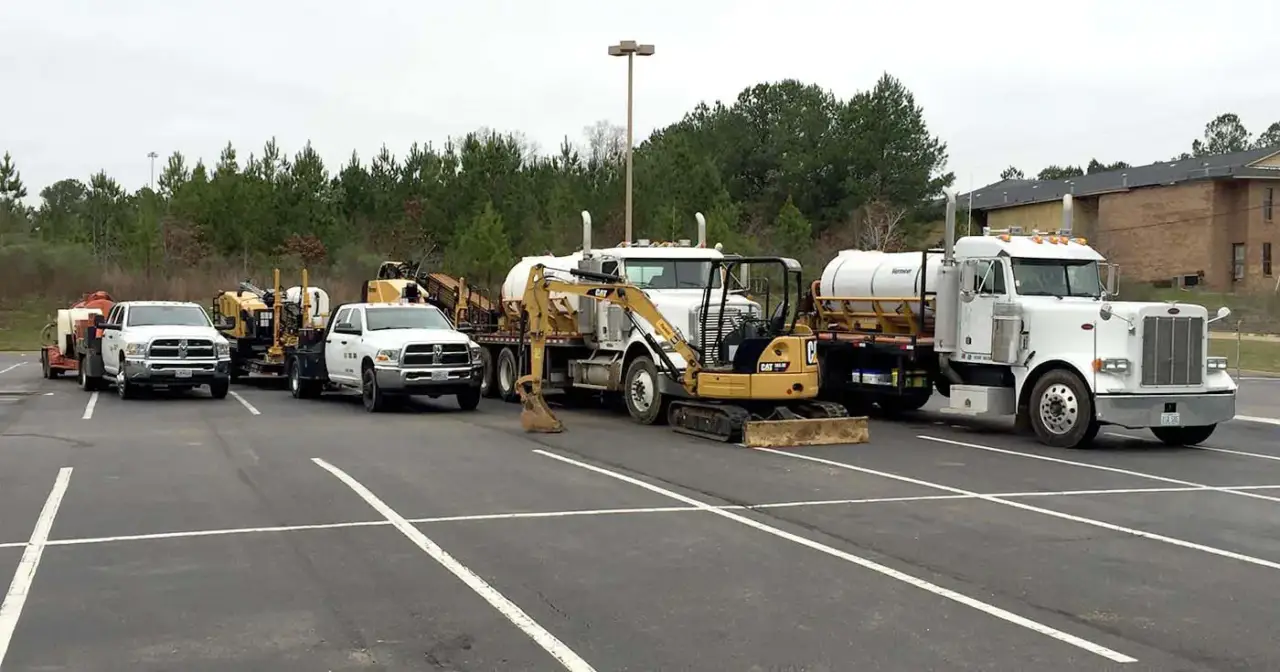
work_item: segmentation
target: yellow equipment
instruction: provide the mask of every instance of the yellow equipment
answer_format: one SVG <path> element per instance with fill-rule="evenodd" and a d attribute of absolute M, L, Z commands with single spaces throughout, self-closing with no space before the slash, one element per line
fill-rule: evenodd
<path fill-rule="evenodd" d="M 296 345 L 299 330 L 310 326 L 314 307 L 327 310 L 328 295 L 322 290 L 310 286 L 307 271 L 303 268 L 295 302 L 281 290 L 279 268 L 273 272 L 273 286 L 269 289 L 263 289 L 246 280 L 235 290 L 221 292 L 214 297 L 211 311 L 215 326 L 231 343 L 231 373 L 234 380 L 250 373 L 283 375 L 285 348 Z M 312 306 L 312 294 L 324 306 Z"/>
<path fill-rule="evenodd" d="M 492 305 L 486 293 L 467 284 L 464 278 L 456 278 L 440 273 L 434 273 L 424 270 L 421 263 L 396 261 L 385 261 L 380 265 L 376 279 L 368 281 L 362 291 L 362 301 L 378 303 L 430 303 L 445 311 L 457 325 L 488 320 Z"/>
<path fill-rule="evenodd" d="M 732 257 L 710 261 L 712 277 L 731 278 L 733 268 L 745 264 L 781 264 L 784 270 L 783 301 L 769 320 L 748 320 L 702 352 L 669 323 L 643 290 L 625 282 L 621 276 L 580 269 L 567 270 L 580 282 L 547 277 L 545 264 L 532 266 L 523 301 L 529 330 L 530 372 L 516 381 L 522 404 L 521 422 L 526 431 L 556 433 L 565 429 L 544 401 L 542 386 L 547 334 L 554 331 L 552 293 L 574 295 L 619 306 L 661 361 L 662 374 L 679 384 L 684 394 L 669 403 L 666 421 L 679 432 L 722 441 L 739 441 L 750 448 L 868 442 L 869 434 L 866 417 L 849 417 L 843 405 L 817 400 L 820 386 L 815 334 L 807 327 L 787 318 L 791 305 L 786 286 L 793 276 L 799 300 L 800 266 L 795 260 L 776 257 Z M 703 295 L 703 320 L 722 314 L 732 282 L 707 282 Z M 671 360 L 663 346 L 635 320 L 641 318 L 687 363 L 682 373 Z M 720 311 L 708 311 L 713 288 L 721 286 Z"/>

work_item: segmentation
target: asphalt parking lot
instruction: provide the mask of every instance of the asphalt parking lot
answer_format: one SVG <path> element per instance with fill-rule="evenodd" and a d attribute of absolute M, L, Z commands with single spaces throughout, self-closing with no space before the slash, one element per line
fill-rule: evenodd
<path fill-rule="evenodd" d="M 1280 670 L 1274 627 L 1280 580 L 1280 425 L 1257 421 L 1227 422 L 1203 448 L 1168 449 L 1135 430 L 1105 431 L 1093 450 L 1054 450 L 1013 435 L 1005 423 L 956 421 L 928 412 L 900 421 L 873 420 L 869 444 L 770 451 L 713 443 L 637 425 L 602 410 L 558 410 L 567 433 L 531 436 L 520 431 L 517 406 L 486 401 L 469 414 L 442 398 L 382 416 L 367 415 L 353 397 L 300 401 L 270 386 L 241 385 L 224 401 L 203 394 L 122 402 L 111 392 L 84 394 L 71 379 L 43 381 L 37 357 L 0 353 L 0 587 L 12 576 L 0 610 L 0 667 L 4 670 L 1017 670 Z M 1243 381 L 1240 414 L 1263 419 L 1280 381 Z"/>

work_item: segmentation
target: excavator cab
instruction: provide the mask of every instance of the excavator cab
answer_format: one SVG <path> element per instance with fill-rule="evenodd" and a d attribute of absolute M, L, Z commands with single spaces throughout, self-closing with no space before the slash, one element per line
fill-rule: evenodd
<path fill-rule="evenodd" d="M 734 372 L 748 374 L 755 372 L 758 358 L 776 338 L 791 335 L 796 331 L 798 314 L 795 310 L 801 299 L 802 267 L 796 260 L 782 257 L 734 257 L 712 260 L 700 310 L 701 322 L 698 334 L 724 334 L 716 343 L 703 342 L 695 345 L 704 367 L 713 370 L 727 367 Z M 766 290 L 761 308 L 769 317 L 735 312 L 728 302 L 732 295 L 740 294 L 760 296 L 760 292 L 751 292 L 745 279 L 753 276 L 755 286 L 769 286 L 769 278 L 756 275 L 761 270 L 770 275 L 776 265 L 782 286 L 778 301 L 770 308 L 772 294 Z"/>

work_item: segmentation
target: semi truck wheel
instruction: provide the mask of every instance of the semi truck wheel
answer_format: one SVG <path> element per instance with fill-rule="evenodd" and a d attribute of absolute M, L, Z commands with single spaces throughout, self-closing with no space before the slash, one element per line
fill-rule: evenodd
<path fill-rule="evenodd" d="M 1167 446 L 1192 446 L 1203 442 L 1211 436 L 1216 429 L 1216 425 L 1177 427 L 1152 427 L 1151 430 L 1155 437 Z"/>
<path fill-rule="evenodd" d="M 658 389 L 659 374 L 653 361 L 646 355 L 640 355 L 627 368 L 622 395 L 630 415 L 636 422 L 647 425 L 665 424 L 667 415 L 665 411 L 667 406 L 665 397 Z"/>
<path fill-rule="evenodd" d="M 498 396 L 498 392 L 494 383 L 496 375 L 493 357 L 491 350 L 487 347 L 482 347 L 481 352 L 480 359 L 482 366 L 482 376 L 480 390 L 482 396 L 488 398 L 494 398 Z"/>
<path fill-rule="evenodd" d="M 1098 429 L 1091 398 L 1086 385 L 1073 373 L 1064 369 L 1056 369 L 1048 372 L 1038 380 L 1033 390 L 1029 412 L 1032 427 L 1041 443 L 1054 447 L 1073 448 L 1088 444 L 1096 436 Z"/>
<path fill-rule="evenodd" d="M 495 380 L 497 389 L 497 397 L 505 401 L 510 402 L 517 401 L 519 397 L 515 382 L 519 377 L 518 362 L 514 350 L 509 347 L 503 347 L 499 354 L 496 370 Z"/>

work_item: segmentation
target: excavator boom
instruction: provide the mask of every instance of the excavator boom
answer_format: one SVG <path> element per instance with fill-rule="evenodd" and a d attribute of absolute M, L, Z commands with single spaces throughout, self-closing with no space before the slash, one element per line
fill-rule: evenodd
<path fill-rule="evenodd" d="M 568 272 L 584 282 L 570 282 L 548 276 L 540 263 L 531 269 L 524 297 L 530 347 L 529 372 L 515 382 L 522 403 L 521 424 L 529 432 L 556 433 L 564 431 L 564 426 L 547 405 L 542 391 L 547 332 L 551 331 L 551 293 L 575 295 L 618 305 L 637 328 L 636 316 L 651 325 L 655 334 L 686 362 L 682 372 L 668 357 L 662 343 L 645 329 L 638 329 L 659 361 L 659 373 L 682 387 L 686 396 L 669 401 L 667 420 L 676 431 L 715 440 L 738 442 L 750 447 L 772 447 L 867 442 L 868 433 L 866 417 L 850 418 L 844 406 L 815 399 L 819 387 L 816 358 L 811 357 L 814 335 L 806 330 L 757 339 L 762 345 L 759 366 L 753 359 L 745 369 L 704 368 L 702 354 L 673 327 L 641 288 L 625 283 L 619 276 L 572 268 Z"/>

